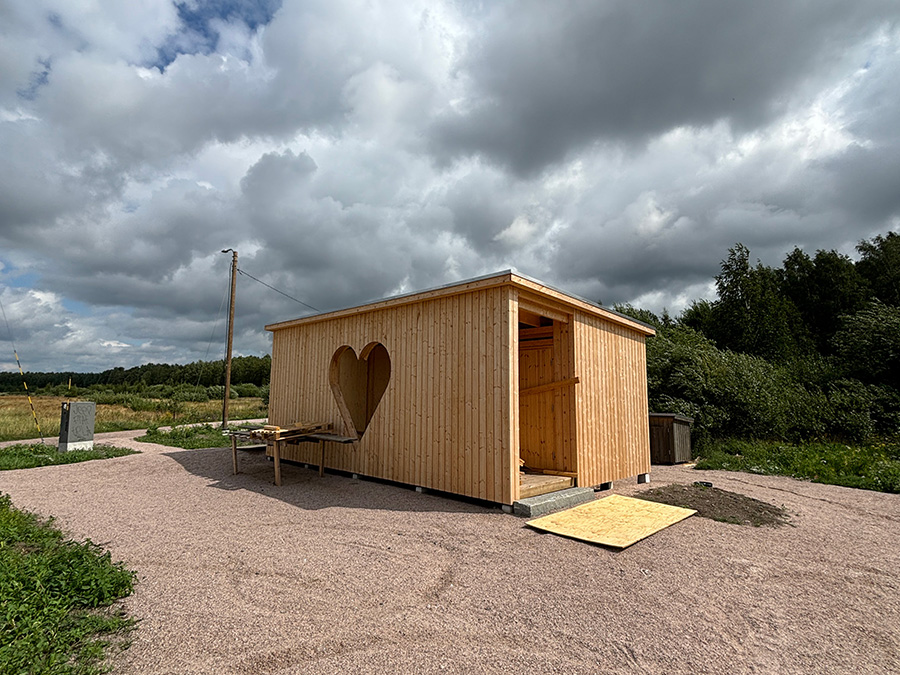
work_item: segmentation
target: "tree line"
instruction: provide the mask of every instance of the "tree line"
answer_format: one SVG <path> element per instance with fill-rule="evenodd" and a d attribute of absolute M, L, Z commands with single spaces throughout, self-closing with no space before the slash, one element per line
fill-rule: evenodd
<path fill-rule="evenodd" d="M 116 367 L 97 373 L 55 372 L 26 372 L 26 379 L 30 391 L 70 385 L 80 388 L 100 387 L 115 390 L 133 390 L 160 385 L 171 386 L 187 385 L 205 387 L 224 385 L 224 361 L 196 361 L 184 365 L 151 363 L 130 368 Z M 235 356 L 232 361 L 231 381 L 233 385 L 249 384 L 261 387 L 269 383 L 271 364 L 270 355 L 260 357 L 254 356 Z M 22 376 L 17 372 L 2 372 L 0 376 L 0 391 L 10 393 L 21 393 L 23 389 Z"/>
<path fill-rule="evenodd" d="M 859 261 L 832 250 L 819 250 L 812 256 L 795 247 L 777 268 L 751 262 L 750 250 L 740 242 L 730 249 L 715 278 L 716 299 L 695 301 L 676 318 L 627 305 L 614 308 L 655 327 L 657 335 L 647 340 L 647 372 L 651 411 L 680 413 L 695 418 L 694 434 L 697 441 L 716 438 L 752 438 L 796 441 L 827 438 L 857 441 L 900 434 L 900 235 L 891 232 L 858 242 Z M 184 365 L 148 364 L 131 368 L 114 368 L 98 373 L 27 373 L 29 389 L 57 393 L 62 385 L 102 390 L 107 394 L 176 387 L 187 397 L 189 388 L 220 387 L 224 382 L 224 363 L 198 361 Z M 271 357 L 236 356 L 232 368 L 233 395 L 260 395 L 252 388 L 268 385 Z M 0 373 L 0 392 L 22 392 L 22 377 L 17 373 Z"/>
<path fill-rule="evenodd" d="M 658 335 L 647 342 L 648 380 L 651 411 L 681 413 L 695 418 L 695 434 L 699 440 L 730 437 L 782 439 L 794 441 L 821 438 L 863 440 L 875 435 L 900 434 L 900 235 L 891 232 L 858 243 L 859 261 L 832 250 L 818 250 L 813 257 L 796 247 L 777 268 L 751 262 L 749 248 L 739 243 L 730 249 L 715 278 L 717 298 L 695 301 L 676 319 L 627 305 L 615 308 L 655 327 Z"/>

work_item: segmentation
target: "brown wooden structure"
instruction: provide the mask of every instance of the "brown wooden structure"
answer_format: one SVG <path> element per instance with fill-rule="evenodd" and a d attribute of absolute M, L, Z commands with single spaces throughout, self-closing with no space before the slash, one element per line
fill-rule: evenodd
<path fill-rule="evenodd" d="M 691 458 L 691 448 L 690 427 L 693 422 L 693 418 L 671 413 L 651 413 L 649 417 L 650 429 L 650 443 L 651 463 L 656 464 L 672 464 L 689 462 Z"/>
<path fill-rule="evenodd" d="M 269 424 L 288 427 L 299 419 L 330 423 L 335 432 L 358 438 L 354 444 L 329 444 L 325 462 L 331 468 L 510 505 L 525 495 L 541 492 L 527 486 L 545 475 L 557 490 L 569 485 L 592 486 L 650 471 L 645 341 L 654 331 L 644 324 L 508 271 L 448 286 L 267 326 L 273 334 Z M 284 459 L 313 464 L 321 462 L 314 448 L 288 444 L 280 454 Z"/>

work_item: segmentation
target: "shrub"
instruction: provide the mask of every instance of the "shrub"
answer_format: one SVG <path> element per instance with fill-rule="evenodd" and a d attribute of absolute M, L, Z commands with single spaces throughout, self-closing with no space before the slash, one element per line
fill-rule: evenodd
<path fill-rule="evenodd" d="M 161 399 L 171 398 L 175 390 L 174 386 L 157 384 L 143 388 L 141 395 L 146 398 Z"/>
<path fill-rule="evenodd" d="M 224 385 L 213 385 L 206 388 L 209 399 L 223 399 L 225 390 Z M 229 398 L 231 399 L 240 398 L 234 387 L 231 386 Z"/>
<path fill-rule="evenodd" d="M 832 342 L 840 364 L 847 375 L 864 381 L 883 384 L 900 382 L 900 307 L 895 307 L 874 301 L 855 314 L 842 317 L 842 326 L 833 337 Z"/>
<path fill-rule="evenodd" d="M 88 540 L 81 542 L 67 541 L 51 521 L 43 521 L 33 514 L 15 509 L 7 495 L 0 494 L 0 595 L 3 599 L 3 610 L 0 614 L 0 670 L 5 673 L 98 673 L 110 633 L 126 633 L 135 623 L 120 612 L 113 613 L 97 611 L 132 592 L 135 575 L 121 564 L 111 560 L 110 554 Z"/>
<path fill-rule="evenodd" d="M 182 402 L 205 402 L 209 400 L 209 395 L 206 387 L 187 385 L 182 385 L 175 389 L 171 399 Z"/>
<path fill-rule="evenodd" d="M 680 326 L 672 328 L 662 328 L 647 342 L 648 381 L 651 411 L 681 413 L 695 419 L 693 433 L 697 443 L 712 438 L 730 437 L 796 440 L 819 438 L 829 435 L 862 441 L 877 430 L 886 433 L 897 430 L 898 397 L 893 389 L 868 386 L 854 380 L 844 380 L 828 383 L 834 372 L 826 361 L 812 359 L 793 364 L 775 365 L 759 357 L 717 349 L 709 340 L 690 328 Z"/>
<path fill-rule="evenodd" d="M 252 383 L 236 384 L 231 388 L 241 397 L 261 397 L 260 387 Z"/>

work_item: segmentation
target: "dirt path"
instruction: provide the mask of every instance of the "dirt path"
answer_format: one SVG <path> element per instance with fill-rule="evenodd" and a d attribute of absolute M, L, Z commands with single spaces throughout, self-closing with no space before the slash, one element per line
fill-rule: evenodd
<path fill-rule="evenodd" d="M 291 466 L 284 468 L 284 487 L 275 488 L 271 466 L 260 454 L 240 453 L 244 473 L 232 477 L 230 451 L 172 449 L 132 441 L 135 431 L 105 441 L 136 448 L 143 452 L 133 457 L 0 473 L 0 490 L 11 495 L 16 506 L 54 515 L 75 536 L 92 538 L 140 573 L 136 593 L 125 603 L 141 621 L 131 648 L 115 659 L 115 673 L 346 673 L 346 672 L 561 673 L 891 673 L 900 671 L 900 496 L 728 472 L 697 472 L 681 467 L 654 467 L 652 486 L 617 483 L 613 490 L 623 494 L 636 494 L 643 488 L 698 480 L 786 507 L 792 514 L 793 526 L 778 529 L 741 527 L 693 517 L 621 552 L 538 533 L 501 511 L 443 496 Z"/>

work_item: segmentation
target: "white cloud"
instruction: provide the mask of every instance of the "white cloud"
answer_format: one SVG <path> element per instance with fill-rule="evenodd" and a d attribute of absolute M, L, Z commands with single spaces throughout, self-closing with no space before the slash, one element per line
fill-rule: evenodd
<path fill-rule="evenodd" d="M 322 310 L 511 267 L 588 298 L 677 310 L 710 293 L 710 281 L 728 247 L 741 240 L 766 262 L 775 265 L 792 246 L 849 250 L 857 240 L 898 225 L 900 198 L 897 192 L 900 35 L 888 22 L 900 9 L 878 1 L 861 6 L 829 1 L 796 8 L 765 0 L 710 25 L 714 0 L 675 12 L 642 0 L 591 5 L 523 2 L 515 7 L 444 2 L 368 3 L 358 0 L 287 0 L 262 12 L 259 25 L 235 14 L 212 16 L 208 5 L 185 5 L 206 28 L 188 30 L 171 0 L 134 3 L 11 0 L 0 8 L 0 290 L 42 368 L 99 369 L 148 361 L 200 359 L 224 330 L 220 310 L 227 284 L 229 258 L 218 251 L 233 246 L 245 271 Z M 237 350 L 265 352 L 271 343 L 261 326 L 308 310 L 245 277 L 239 278 Z"/>

